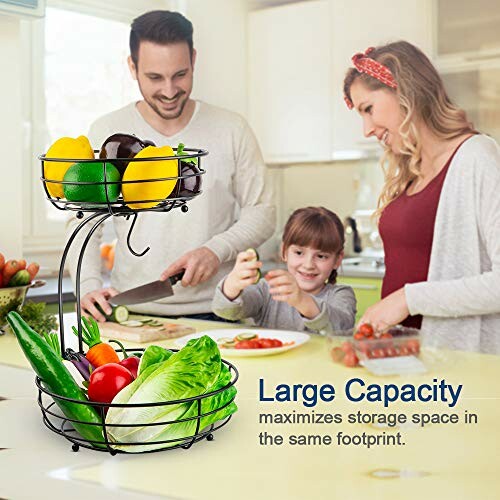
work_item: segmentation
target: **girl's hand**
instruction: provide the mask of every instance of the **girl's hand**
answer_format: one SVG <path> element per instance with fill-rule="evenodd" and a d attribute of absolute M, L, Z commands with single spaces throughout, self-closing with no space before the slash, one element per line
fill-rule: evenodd
<path fill-rule="evenodd" d="M 285 302 L 294 307 L 299 303 L 304 292 L 300 289 L 296 280 L 287 270 L 282 269 L 270 270 L 266 275 L 265 278 L 269 285 L 271 294 L 274 300 Z"/>
<path fill-rule="evenodd" d="M 382 300 L 366 309 L 366 310 L 358 324 L 369 323 L 372 325 L 375 330 L 381 331 L 389 327 L 401 323 L 409 314 L 404 288 L 402 288 L 387 296 Z"/>
<path fill-rule="evenodd" d="M 307 293 L 301 290 L 296 280 L 287 270 L 280 269 L 270 271 L 266 274 L 265 278 L 269 285 L 272 298 L 277 301 L 286 302 L 297 310 L 304 317 L 311 319 L 317 316 L 320 311 L 314 299 Z"/>
<path fill-rule="evenodd" d="M 230 300 L 235 300 L 245 288 L 257 282 L 258 275 L 258 271 L 262 266 L 262 262 L 255 260 L 255 254 L 251 249 L 238 254 L 235 265 L 230 273 L 225 280 L 222 287 L 223 294 Z"/>

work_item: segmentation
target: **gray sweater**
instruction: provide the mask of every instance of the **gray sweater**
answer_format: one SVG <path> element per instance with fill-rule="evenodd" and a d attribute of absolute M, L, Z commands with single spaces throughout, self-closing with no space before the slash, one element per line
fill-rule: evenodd
<path fill-rule="evenodd" d="M 356 311 L 356 301 L 354 293 L 351 287 L 337 284 L 333 285 L 327 284 L 318 295 L 312 295 L 320 310 L 319 315 L 311 319 L 304 318 L 298 311 L 287 303 L 273 300 L 269 292 L 268 284 L 263 278 L 258 284 L 249 286 L 235 299 L 231 301 L 223 294 L 222 289 L 223 279 L 217 286 L 212 305 L 213 310 L 218 316 L 232 320 L 239 320 L 252 317 L 256 324 L 262 327 L 268 328 L 299 331 L 306 331 L 323 334 L 350 329 L 354 326 Z"/>
<path fill-rule="evenodd" d="M 494 140 L 484 135 L 478 135 L 467 140 L 459 149 L 452 161 L 444 183 L 437 211 L 428 277 L 428 281 L 404 286 L 410 314 L 423 314 L 422 333 L 428 344 L 447 348 L 500 354 L 500 148 Z"/>

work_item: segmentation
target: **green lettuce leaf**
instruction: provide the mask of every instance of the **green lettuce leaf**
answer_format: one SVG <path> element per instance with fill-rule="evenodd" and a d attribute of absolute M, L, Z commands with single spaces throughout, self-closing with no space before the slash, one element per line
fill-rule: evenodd
<path fill-rule="evenodd" d="M 206 335 L 198 339 L 193 339 L 180 351 L 171 355 L 167 360 L 146 366 L 135 381 L 118 393 L 113 402 L 130 404 L 164 402 L 194 397 L 222 388 L 231 381 L 231 373 L 221 361 L 217 344 Z M 189 441 L 196 431 L 198 408 L 197 401 L 157 406 L 134 408 L 110 408 L 106 418 L 107 431 L 110 441 L 118 444 L 113 447 L 131 452 L 147 451 L 175 445 Z M 218 394 L 201 400 L 201 414 L 211 413 L 200 419 L 200 430 L 235 412 L 237 408 L 234 402 L 229 402 L 235 397 L 236 391 L 234 386 Z M 162 440 L 176 440 L 171 443 L 154 443 Z M 143 443 L 132 447 L 124 443 Z M 176 422 L 183 419 L 191 419 L 184 422 Z M 120 423 L 128 427 L 117 427 Z M 157 359 L 152 355 L 151 360 Z"/>

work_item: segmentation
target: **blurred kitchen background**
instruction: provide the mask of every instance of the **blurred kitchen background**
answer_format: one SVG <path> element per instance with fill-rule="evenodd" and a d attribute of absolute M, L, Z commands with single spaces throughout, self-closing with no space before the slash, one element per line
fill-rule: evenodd
<path fill-rule="evenodd" d="M 383 270 L 383 250 L 371 217 L 383 179 L 378 160 L 381 150 L 376 141 L 363 138 L 360 116 L 347 110 L 342 97 L 342 80 L 353 54 L 368 47 L 405 38 L 427 52 L 438 67 L 453 99 L 466 110 L 477 129 L 500 140 L 500 4 L 499 0 L 387 0 L 383 2 L 339 0 L 284 1 L 258 0 L 107 0 L 0 0 L 1 119 L 0 134 L 3 144 L 0 165 L 0 250 L 9 258 L 22 257 L 42 263 L 41 275 L 55 276 L 62 250 L 65 214 L 46 202 L 40 181 L 40 165 L 36 158 L 58 137 L 85 135 L 92 120 L 141 96 L 126 67 L 130 20 L 151 9 L 181 10 L 193 23 L 197 59 L 193 97 L 239 112 L 248 119 L 259 140 L 268 168 L 269 182 L 274 184 L 278 209 L 278 230 L 262 250 L 263 257 L 271 262 L 276 256 L 284 222 L 295 208 L 319 204 L 338 212 L 349 230 L 346 252 L 356 259 L 346 260 L 343 275 L 363 293 L 378 294 Z"/>

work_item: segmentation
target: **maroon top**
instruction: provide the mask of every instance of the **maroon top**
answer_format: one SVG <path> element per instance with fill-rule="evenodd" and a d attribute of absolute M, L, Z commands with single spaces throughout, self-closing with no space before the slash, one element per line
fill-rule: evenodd
<path fill-rule="evenodd" d="M 384 209 L 379 222 L 379 230 L 384 246 L 386 272 L 383 280 L 381 297 L 383 298 L 410 283 L 422 282 L 427 280 L 436 214 L 442 188 L 450 163 L 463 142 L 455 150 L 439 173 L 423 190 L 412 195 L 407 194 L 407 189 Z M 402 323 L 406 327 L 421 328 L 422 315 L 407 316 Z"/>

